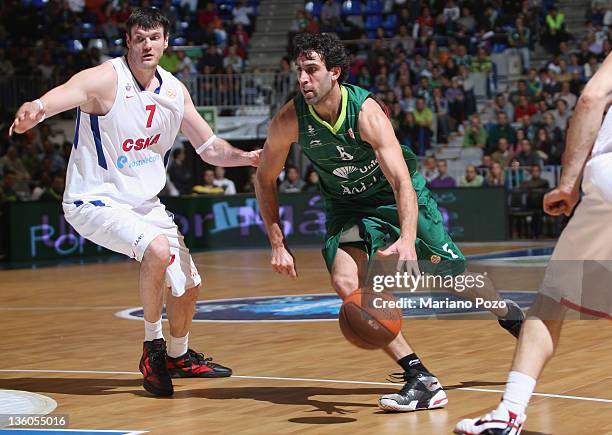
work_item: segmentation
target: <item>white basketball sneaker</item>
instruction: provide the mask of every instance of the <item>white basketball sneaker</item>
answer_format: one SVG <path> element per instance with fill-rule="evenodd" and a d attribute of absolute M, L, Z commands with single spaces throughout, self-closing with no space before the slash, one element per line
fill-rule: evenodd
<path fill-rule="evenodd" d="M 501 403 L 498 408 L 490 413 L 482 417 L 474 419 L 464 419 L 457 424 L 454 431 L 455 434 L 470 435 L 518 435 L 521 433 L 523 424 L 526 419 L 526 414 L 518 415 L 508 410 Z"/>

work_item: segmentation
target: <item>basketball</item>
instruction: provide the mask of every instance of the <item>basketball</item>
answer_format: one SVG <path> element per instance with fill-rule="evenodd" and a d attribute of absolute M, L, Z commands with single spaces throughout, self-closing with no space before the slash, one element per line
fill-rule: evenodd
<path fill-rule="evenodd" d="M 385 292 L 377 293 L 370 290 L 358 289 L 345 299 L 340 309 L 339 320 L 340 329 L 347 340 L 355 346 L 365 349 L 377 349 L 386 346 L 397 336 L 401 329 L 402 311 L 398 308 L 390 308 L 384 304 L 390 302 L 395 303 L 396 301 L 393 295 Z"/>

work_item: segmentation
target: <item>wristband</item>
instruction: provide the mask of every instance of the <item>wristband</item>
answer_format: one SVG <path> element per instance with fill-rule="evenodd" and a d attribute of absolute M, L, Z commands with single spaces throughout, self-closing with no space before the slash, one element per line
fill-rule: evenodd
<path fill-rule="evenodd" d="M 207 149 L 214 141 L 217 138 L 215 134 L 213 134 L 206 142 L 199 146 L 196 150 L 196 152 L 198 155 Z"/>
<path fill-rule="evenodd" d="M 41 99 L 37 99 L 32 102 L 35 103 L 39 106 L 39 110 L 42 111 L 44 110 L 44 105 Z M 46 115 L 47 114 L 43 113 L 43 117 L 40 119 L 39 123 L 43 121 L 46 117 Z"/>

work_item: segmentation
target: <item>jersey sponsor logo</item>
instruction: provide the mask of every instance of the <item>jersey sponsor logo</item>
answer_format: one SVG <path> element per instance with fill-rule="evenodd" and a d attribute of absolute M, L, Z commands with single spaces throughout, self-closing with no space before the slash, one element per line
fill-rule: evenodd
<path fill-rule="evenodd" d="M 309 135 L 313 135 L 317 132 L 316 131 L 313 126 L 309 124 L 307 130 L 307 131 Z"/>
<path fill-rule="evenodd" d="M 177 94 L 175 90 L 173 89 L 167 89 L 166 91 L 166 95 L 170 98 L 175 98 Z"/>
<path fill-rule="evenodd" d="M 343 166 L 345 167 L 340 167 L 333 170 L 332 173 L 338 177 L 346 179 L 348 179 L 350 174 L 359 170 L 360 169 L 355 166 Z"/>
<path fill-rule="evenodd" d="M 362 181 L 359 185 L 350 187 L 351 186 L 342 185 L 343 192 L 341 193 L 344 195 L 353 195 L 361 193 L 366 191 L 368 187 L 369 188 L 370 187 L 375 183 L 371 183 L 367 185 L 363 182 Z"/>
<path fill-rule="evenodd" d="M 126 167 L 131 168 L 137 168 L 151 164 L 157 162 L 161 157 L 158 153 L 153 155 L 149 156 L 142 159 L 132 160 L 131 161 L 124 155 L 119 156 L 116 163 L 117 168 L 121 170 Z"/>
<path fill-rule="evenodd" d="M 316 139 L 312 140 L 311 140 L 309 145 L 312 147 L 317 147 L 322 145 L 322 142 L 320 140 Z"/>
<path fill-rule="evenodd" d="M 378 169 L 379 165 L 376 159 L 372 159 L 369 164 L 363 167 L 359 168 L 355 166 L 350 165 L 337 168 L 332 171 L 333 174 L 340 178 L 349 179 L 349 174 L 356 172 L 366 175 Z"/>
<path fill-rule="evenodd" d="M 118 157 L 117 162 L 117 166 L 119 169 L 123 169 L 128 162 L 128 160 L 126 156 L 122 155 Z"/>
<path fill-rule="evenodd" d="M 345 151 L 344 147 L 340 146 L 336 146 L 342 160 L 348 161 L 353 160 L 354 156 Z"/>
<path fill-rule="evenodd" d="M 156 135 L 145 138 L 139 138 L 135 139 L 129 138 L 124 141 L 122 145 L 122 149 L 126 152 L 133 151 L 131 150 L 137 151 L 145 149 L 156 144 L 160 137 L 160 133 L 157 133 Z"/>
<path fill-rule="evenodd" d="M 135 95 L 126 95 L 126 97 L 124 98 L 129 99 L 135 97 Z"/>

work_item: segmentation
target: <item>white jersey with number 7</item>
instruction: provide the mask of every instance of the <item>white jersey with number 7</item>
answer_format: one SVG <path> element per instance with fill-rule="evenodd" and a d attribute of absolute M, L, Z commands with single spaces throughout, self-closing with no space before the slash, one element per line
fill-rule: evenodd
<path fill-rule="evenodd" d="M 166 166 L 172 146 L 183 120 L 184 108 L 184 95 L 180 82 L 171 74 L 158 66 L 156 76 L 160 84 L 154 91 L 143 90 L 132 74 L 124 57 L 109 59 L 117 73 L 117 91 L 113 105 L 109 112 L 103 116 L 92 115 L 77 109 L 77 115 L 73 146 L 68 166 L 64 203 L 107 200 L 112 203 L 135 207 L 155 197 L 164 187 L 166 180 Z"/>

